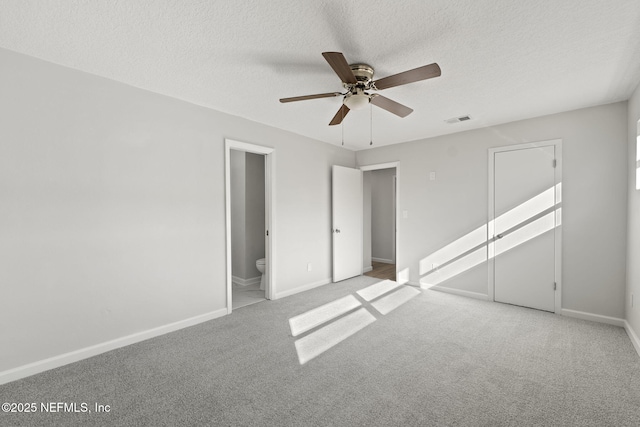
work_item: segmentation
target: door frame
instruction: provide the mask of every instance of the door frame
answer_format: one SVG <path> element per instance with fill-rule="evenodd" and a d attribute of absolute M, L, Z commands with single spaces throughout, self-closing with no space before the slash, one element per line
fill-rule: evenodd
<path fill-rule="evenodd" d="M 561 312 L 562 306 L 562 259 L 561 255 L 562 243 L 562 139 L 555 139 L 544 141 L 511 145 L 491 148 L 488 149 L 488 199 L 487 244 L 488 272 L 488 297 L 490 301 L 495 301 L 495 261 L 495 248 L 493 242 L 495 213 L 493 208 L 495 197 L 494 189 L 495 177 L 494 163 L 496 153 L 508 151 L 537 148 L 548 146 L 554 146 L 556 164 L 554 170 L 554 184 L 560 189 L 556 193 L 556 226 L 554 229 L 554 254 L 555 258 L 554 267 L 554 280 L 556 284 L 554 311 L 557 315 Z"/>
<path fill-rule="evenodd" d="M 359 168 L 362 172 L 369 171 L 386 169 L 395 168 L 395 173 L 394 202 L 394 210 L 395 230 L 393 242 L 396 268 L 395 267 L 396 282 L 400 283 L 401 278 L 398 276 L 399 256 L 400 251 L 398 250 L 399 230 L 399 217 L 400 219 L 399 210 L 400 178 L 400 161 L 395 161 L 391 162 L 359 166 Z M 401 279 L 405 282 L 408 281 L 408 277 Z"/>
<path fill-rule="evenodd" d="M 230 162 L 231 150 L 234 150 L 264 155 L 265 159 L 265 226 L 268 234 L 265 238 L 265 255 L 266 259 L 265 276 L 266 281 L 265 288 L 265 299 L 273 299 L 276 294 L 276 275 L 275 226 L 276 222 L 275 195 L 275 161 L 276 154 L 274 148 L 239 141 L 225 138 L 225 222 L 226 230 L 225 234 L 226 246 L 226 272 L 227 314 L 232 313 L 232 270 L 231 233 L 231 204 L 230 199 L 231 177 Z"/>

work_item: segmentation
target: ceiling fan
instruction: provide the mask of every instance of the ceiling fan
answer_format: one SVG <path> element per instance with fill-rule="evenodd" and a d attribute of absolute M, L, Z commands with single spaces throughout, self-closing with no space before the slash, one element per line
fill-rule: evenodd
<path fill-rule="evenodd" d="M 343 96 L 343 104 L 328 125 L 339 125 L 350 110 L 362 109 L 369 103 L 386 110 L 401 117 L 405 117 L 413 111 L 411 108 L 378 94 L 368 91 L 377 91 L 440 76 L 441 70 L 437 62 L 377 80 L 373 80 L 374 70 L 370 65 L 361 63 L 349 64 L 341 52 L 323 52 L 323 56 L 341 80 L 346 93 L 335 92 L 285 98 L 280 99 L 280 103 L 285 103 L 304 100 Z"/>

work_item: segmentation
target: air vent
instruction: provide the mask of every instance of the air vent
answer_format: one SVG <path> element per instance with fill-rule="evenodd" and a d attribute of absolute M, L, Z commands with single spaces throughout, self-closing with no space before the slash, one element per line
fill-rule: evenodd
<path fill-rule="evenodd" d="M 451 124 L 467 121 L 472 119 L 470 115 L 465 115 L 463 116 L 457 117 L 445 120 L 446 123 Z"/>

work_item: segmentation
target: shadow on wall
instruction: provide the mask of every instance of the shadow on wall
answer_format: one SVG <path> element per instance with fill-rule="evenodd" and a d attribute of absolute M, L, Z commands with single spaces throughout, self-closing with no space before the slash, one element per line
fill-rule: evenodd
<path fill-rule="evenodd" d="M 561 225 L 561 182 L 554 186 L 528 200 L 427 256 L 420 261 L 419 270 L 421 287 L 428 288 L 439 284 L 516 247 Z M 500 244 L 495 243 L 499 238 Z"/>

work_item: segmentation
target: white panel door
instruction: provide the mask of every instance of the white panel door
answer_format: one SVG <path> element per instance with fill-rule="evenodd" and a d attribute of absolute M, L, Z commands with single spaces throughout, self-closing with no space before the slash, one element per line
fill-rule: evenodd
<path fill-rule="evenodd" d="M 348 278 L 361 275 L 363 266 L 362 254 L 363 250 L 363 186 L 362 171 L 334 165 L 332 172 L 332 218 L 333 252 L 333 281 L 337 282 Z"/>
<path fill-rule="evenodd" d="M 555 235 L 554 230 L 556 225 L 555 150 L 554 146 L 539 147 L 494 152 L 494 246 L 495 250 L 494 269 L 494 297 L 495 301 L 534 308 L 553 312 L 555 308 Z"/>

